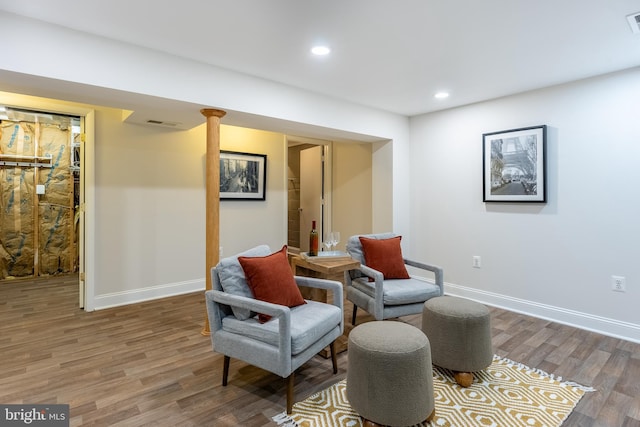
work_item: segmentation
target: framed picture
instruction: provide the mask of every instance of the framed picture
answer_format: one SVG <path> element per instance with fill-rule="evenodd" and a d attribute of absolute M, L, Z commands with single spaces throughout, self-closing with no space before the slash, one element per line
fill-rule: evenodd
<path fill-rule="evenodd" d="M 546 202 L 546 125 L 537 126 L 483 134 L 483 202 Z"/>
<path fill-rule="evenodd" d="M 265 200 L 266 176 L 266 155 L 227 151 L 220 151 L 220 200 Z"/>

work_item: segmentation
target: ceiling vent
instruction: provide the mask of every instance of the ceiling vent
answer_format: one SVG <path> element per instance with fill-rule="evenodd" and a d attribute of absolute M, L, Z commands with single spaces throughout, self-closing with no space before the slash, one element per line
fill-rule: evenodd
<path fill-rule="evenodd" d="M 630 15 L 626 17 L 633 32 L 634 33 L 640 33 L 640 12 Z"/>
<path fill-rule="evenodd" d="M 161 126 L 170 127 L 176 127 L 179 123 L 163 121 L 156 120 L 150 119 L 145 122 L 148 124 Z"/>

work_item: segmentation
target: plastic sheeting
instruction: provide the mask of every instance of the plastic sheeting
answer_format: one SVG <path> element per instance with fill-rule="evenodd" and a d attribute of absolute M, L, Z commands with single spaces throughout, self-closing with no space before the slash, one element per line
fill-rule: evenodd
<path fill-rule="evenodd" d="M 75 267 L 76 252 L 74 246 L 74 223 L 73 174 L 70 170 L 71 154 L 70 128 L 51 124 L 5 121 L 0 122 L 0 154 L 6 154 L 28 156 L 51 156 L 51 167 L 38 167 L 0 166 L 0 278 L 32 276 L 38 272 L 43 275 L 71 272 Z M 36 196 L 36 184 L 44 185 L 45 193 Z"/>

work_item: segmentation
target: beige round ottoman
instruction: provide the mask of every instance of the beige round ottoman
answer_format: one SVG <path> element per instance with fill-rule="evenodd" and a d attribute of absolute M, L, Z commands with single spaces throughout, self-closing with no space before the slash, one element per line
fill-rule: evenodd
<path fill-rule="evenodd" d="M 491 341 L 490 314 L 487 307 L 479 303 L 461 298 L 449 296 L 442 296 L 430 299 L 424 303 L 422 318 L 422 329 L 430 341 L 433 364 L 454 371 L 455 378 L 458 384 L 464 387 L 470 386 L 473 381 L 473 372 L 481 370 L 491 365 L 493 357 L 493 353 Z"/>
<path fill-rule="evenodd" d="M 417 424 L 432 418 L 435 413 L 432 364 L 429 341 L 421 330 L 413 326 L 398 321 L 373 321 L 356 326 L 350 333 L 348 343 L 347 398 L 352 408 L 365 419 L 365 426 L 379 425 L 394 426 L 405 426 Z"/>

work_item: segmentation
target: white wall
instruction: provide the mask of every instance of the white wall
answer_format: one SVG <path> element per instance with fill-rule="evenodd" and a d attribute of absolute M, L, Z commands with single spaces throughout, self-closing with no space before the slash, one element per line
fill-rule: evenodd
<path fill-rule="evenodd" d="M 89 309 L 101 308 L 203 289 L 205 285 L 205 170 L 206 126 L 202 125 L 188 131 L 176 131 L 161 127 L 133 125 L 122 122 L 122 110 L 9 93 L 0 92 L 0 103 L 24 108 L 80 115 L 93 114 L 95 135 L 88 135 L 86 148 L 95 151 L 84 163 L 91 175 L 87 180 L 93 189 L 87 198 L 94 207 L 88 221 L 95 249 L 95 260 L 87 261 L 93 287 L 87 295 Z M 284 244 L 285 223 L 282 216 L 285 204 L 284 183 L 284 134 L 220 125 L 221 148 L 227 150 L 267 154 L 267 197 L 265 201 L 222 201 L 220 208 L 220 242 L 229 256 L 255 245 L 265 243 L 276 249 Z"/>
<path fill-rule="evenodd" d="M 202 172 L 203 158 L 193 164 L 193 158 L 204 154 L 204 131 L 200 128 L 180 133 L 159 130 L 132 140 L 124 136 L 125 128 L 132 129 L 135 125 L 123 124 L 117 116 L 120 108 L 131 109 L 151 99 L 168 99 L 181 102 L 188 108 L 203 106 L 219 108 L 230 112 L 222 121 L 240 118 L 246 122 L 243 126 L 285 133 L 294 127 L 302 136 L 355 141 L 380 141 L 373 155 L 373 179 L 372 202 L 374 206 L 373 230 L 385 230 L 408 225 L 408 171 L 395 165 L 408 163 L 408 118 L 348 103 L 283 85 L 139 47 L 0 12 L 0 26 L 5 30 L 4 49 L 0 65 L 0 90 L 111 107 L 114 111 L 100 110 L 96 115 L 96 189 L 95 207 L 95 234 L 87 237 L 96 244 L 89 258 L 94 260 L 96 308 L 147 298 L 152 298 L 198 287 L 205 273 L 196 273 L 204 263 L 198 250 L 203 245 L 191 237 L 203 213 Z M 222 224 L 221 243 L 227 255 L 251 243 L 251 229 L 236 235 Z M 275 233 L 282 231 L 281 239 L 267 238 L 274 247 L 277 240 L 286 241 L 286 209 L 283 177 L 282 190 L 275 188 L 267 194 L 267 206 L 282 200 L 282 224 L 267 228 Z M 250 203 L 232 207 L 232 214 L 221 209 L 221 223 L 231 216 L 259 226 L 263 224 Z M 81 52 L 80 61 L 60 61 L 60 52 Z M 168 266 L 179 256 L 185 269 L 171 271 Z M 270 159 L 277 163 L 285 158 L 270 151 L 277 149 L 269 145 Z M 194 141 L 186 154 L 179 150 L 189 141 Z M 189 212 L 193 219 L 187 224 L 179 223 Z M 43 40 L 57 48 L 41 50 Z M 190 169 L 179 178 L 179 168 Z M 167 165 L 176 166 L 167 176 Z M 402 190 L 392 199 L 392 191 Z M 175 243 L 175 249 L 164 249 Z"/>
<path fill-rule="evenodd" d="M 345 140 L 392 140 L 398 149 L 408 144 L 408 121 L 406 117 L 342 101 L 266 80 L 128 44 L 91 35 L 0 11 L 0 26 L 6 34 L 4 40 L 5 48 L 0 64 L 0 90 L 15 91 L 17 87 L 35 91 L 49 91 L 45 94 L 20 91 L 23 93 L 65 99 L 64 94 L 55 93 L 55 85 L 61 85 L 68 91 L 80 88 L 75 97 L 87 96 L 87 91 L 110 102 L 99 104 L 127 108 L 118 104 L 117 96 L 109 97 L 109 92 L 101 89 L 113 89 L 123 98 L 127 93 L 141 94 L 181 101 L 195 105 L 209 106 L 229 111 L 228 116 L 221 121 L 226 124 L 229 117 L 242 115 L 246 121 L 253 115 L 256 123 L 265 124 L 264 117 L 279 120 L 282 129 L 267 129 L 293 134 L 283 127 L 301 123 L 317 133 L 323 129 L 335 135 L 325 139 L 338 140 L 337 131 L 342 132 Z M 59 51 L 81 52 L 82 67 L 73 62 L 59 60 Z M 57 49 L 41 49 L 43 39 L 52 45 L 57 45 Z M 43 79 L 51 79 L 52 85 L 46 88 Z M 243 127 L 265 128 L 244 122 Z M 102 90 L 93 91 L 94 86 Z"/>
<path fill-rule="evenodd" d="M 204 241 L 202 237 L 204 220 L 204 148 L 206 139 L 202 131 L 190 131 L 176 132 L 162 128 L 155 128 L 122 123 L 122 110 L 97 107 L 96 112 L 95 161 L 95 211 L 96 233 L 94 237 L 96 256 L 94 292 L 95 301 L 90 301 L 88 306 L 98 308 L 202 288 L 204 274 Z"/>
<path fill-rule="evenodd" d="M 372 144 L 333 143 L 333 173 L 332 214 L 333 218 L 332 229 L 341 233 L 340 241 L 336 248 L 343 251 L 350 235 L 370 233 L 372 229 L 372 219 L 373 215 L 372 202 Z"/>
<path fill-rule="evenodd" d="M 202 125 L 189 131 L 176 131 L 122 123 L 120 110 L 97 107 L 96 122 L 96 245 L 95 298 L 89 306 L 97 309 L 176 294 L 205 289 L 205 170 L 206 126 Z M 260 244 L 267 244 L 276 251 L 286 242 L 284 135 L 274 133 L 220 125 L 221 149 L 267 155 L 266 201 L 220 201 L 220 244 L 227 256 Z"/>
<path fill-rule="evenodd" d="M 466 296 L 489 303 L 640 342 L 640 268 L 638 242 L 640 235 L 640 155 L 638 95 L 640 91 L 640 72 L 639 68 L 628 71 L 437 113 L 416 117 L 411 120 L 411 243 L 410 256 L 440 264 L 444 268 L 447 293 Z M 482 203 L 482 133 L 544 124 L 548 125 L 547 155 L 548 159 L 548 200 L 547 204 Z M 627 293 L 611 292 L 611 275 L 626 276 Z M 474 254 L 482 257 L 482 269 L 471 268 Z"/>
<path fill-rule="evenodd" d="M 266 194 L 265 201 L 220 201 L 220 243 L 223 248 L 223 256 L 233 255 L 257 245 L 266 244 L 274 251 L 278 250 L 287 243 L 287 185 L 286 144 L 285 135 L 278 133 L 221 125 L 220 133 L 221 149 L 233 151 L 247 152 L 267 155 L 267 161 Z"/>
<path fill-rule="evenodd" d="M 0 103 L 32 109 L 84 115 L 93 110 L 95 134 L 90 143 L 95 153 L 91 177 L 94 205 L 92 223 L 95 260 L 90 266 L 93 288 L 88 292 L 87 308 L 97 309 L 205 289 L 205 170 L 206 126 L 202 125 L 188 131 L 177 131 L 161 127 L 135 125 L 122 122 L 122 110 L 117 109 L 0 92 Z M 285 165 L 286 139 L 284 134 L 224 125 L 220 125 L 221 149 L 267 155 L 266 201 L 220 201 L 220 245 L 224 250 L 223 256 L 229 256 L 259 244 L 268 244 L 274 251 L 286 243 L 286 169 Z M 371 205 L 371 144 L 337 143 L 338 151 L 334 156 L 334 170 L 337 177 L 334 213 L 339 220 L 348 215 L 350 222 L 364 217 L 367 230 L 371 227 L 371 213 L 369 209 L 353 216 L 353 197 L 348 194 L 357 191 L 359 204 Z M 344 224 L 340 227 L 348 233 L 349 227 Z"/>

